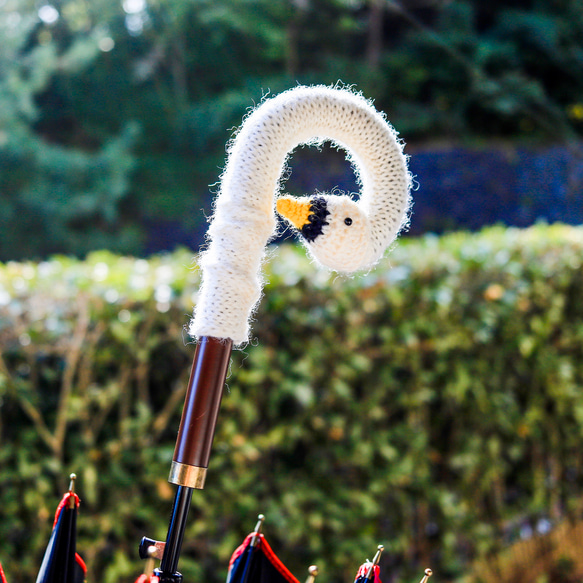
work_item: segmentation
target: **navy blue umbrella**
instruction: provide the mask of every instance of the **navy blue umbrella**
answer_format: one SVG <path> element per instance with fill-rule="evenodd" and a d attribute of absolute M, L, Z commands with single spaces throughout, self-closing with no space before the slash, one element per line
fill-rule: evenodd
<path fill-rule="evenodd" d="M 230 560 L 226 583 L 299 583 L 298 579 L 289 571 L 273 551 L 261 531 L 264 515 L 259 515 L 255 530 L 246 537 L 243 542 L 235 551 Z"/>
<path fill-rule="evenodd" d="M 35 583 L 84 583 L 86 576 L 86 568 L 83 561 L 76 551 L 76 523 L 79 504 L 79 498 L 74 491 L 75 474 L 71 474 L 69 490 L 63 497 L 57 509 L 52 531 L 37 578 Z"/>

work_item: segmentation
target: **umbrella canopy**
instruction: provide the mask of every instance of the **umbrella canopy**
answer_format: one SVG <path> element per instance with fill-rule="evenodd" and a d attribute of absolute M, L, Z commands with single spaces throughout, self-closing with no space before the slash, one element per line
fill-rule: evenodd
<path fill-rule="evenodd" d="M 230 560 L 226 583 L 299 583 L 298 579 L 291 573 L 274 553 L 264 536 L 260 531 L 264 517 L 260 515 L 254 532 L 250 533 L 235 551 Z"/>
<path fill-rule="evenodd" d="M 76 526 L 77 512 L 79 505 L 79 498 L 74 491 L 75 474 L 72 474 L 69 490 L 63 497 L 57 508 L 51 536 L 35 583 L 84 583 L 86 576 L 86 567 L 82 559 L 76 552 Z"/>

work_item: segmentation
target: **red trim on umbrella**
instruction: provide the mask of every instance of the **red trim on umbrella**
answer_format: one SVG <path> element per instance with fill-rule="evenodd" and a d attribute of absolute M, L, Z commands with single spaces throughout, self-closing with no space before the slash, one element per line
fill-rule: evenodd
<path fill-rule="evenodd" d="M 5 575 L 1 563 L 0 565 L 0 579 L 1 583 L 7 583 Z"/>
<path fill-rule="evenodd" d="M 75 493 L 71 492 L 67 492 L 63 497 L 57 508 L 53 525 L 53 530 L 57 524 L 59 516 L 64 507 L 68 504 L 71 497 L 74 497 L 75 501 L 75 505 L 78 509 L 80 501 L 79 497 Z"/>
<path fill-rule="evenodd" d="M 366 562 L 359 567 L 355 580 L 356 581 L 360 577 L 365 577 L 368 572 L 371 566 L 371 562 Z M 380 566 L 376 564 L 373 568 L 374 578 L 374 583 L 382 583 L 380 577 Z"/>
<path fill-rule="evenodd" d="M 285 578 L 291 583 L 299 583 L 298 579 L 290 572 L 275 554 L 262 534 L 259 534 L 261 547 L 264 553 Z"/>
<path fill-rule="evenodd" d="M 252 536 L 256 536 L 256 533 L 251 533 L 244 539 L 243 543 L 236 548 L 231 557 L 229 563 L 229 568 L 231 568 L 236 560 L 237 560 L 244 551 L 247 546 L 247 542 Z"/>
<path fill-rule="evenodd" d="M 233 564 L 240 556 L 248 545 L 252 537 L 258 537 L 258 546 L 260 546 L 263 552 L 284 578 L 291 583 L 299 583 L 298 579 L 289 571 L 273 551 L 262 533 L 249 533 L 241 545 L 236 549 L 231 557 L 229 564 L 229 570 Z"/>
<path fill-rule="evenodd" d="M 81 556 L 77 553 L 75 553 L 75 559 L 77 563 L 84 573 L 86 576 L 87 572 L 87 567 L 84 561 Z"/>

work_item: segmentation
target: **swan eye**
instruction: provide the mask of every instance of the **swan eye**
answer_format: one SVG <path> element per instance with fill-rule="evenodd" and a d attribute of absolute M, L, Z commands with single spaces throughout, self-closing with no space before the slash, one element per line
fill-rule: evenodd
<path fill-rule="evenodd" d="M 349 217 L 347 217 L 344 219 L 344 223 L 348 226 L 352 225 L 353 220 Z"/>

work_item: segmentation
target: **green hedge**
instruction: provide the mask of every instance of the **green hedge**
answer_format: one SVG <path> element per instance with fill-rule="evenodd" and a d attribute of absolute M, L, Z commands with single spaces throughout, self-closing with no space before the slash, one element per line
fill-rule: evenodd
<path fill-rule="evenodd" d="M 526 521 L 544 517 L 552 522 L 577 507 L 582 485 L 583 387 L 583 228 L 537 226 L 526 231 L 493 228 L 476 235 L 462 234 L 401 241 L 381 267 L 367 275 L 349 279 L 317 271 L 300 249 L 282 245 L 265 265 L 269 282 L 254 325 L 255 340 L 243 351 L 234 352 L 205 490 L 195 493 L 180 566 L 186 581 L 204 580 L 214 583 L 224 580 L 229 556 L 261 512 L 267 515 L 265 530 L 274 549 L 301 581 L 309 564 L 319 564 L 321 581 L 350 583 L 360 562 L 384 543 L 383 574 L 385 581 L 418 581 L 423 567 L 432 566 L 441 582 L 464 576 L 472 560 L 504 545 Z M 90 569 L 90 582 L 132 581 L 142 569 L 135 550 L 143 534 L 164 540 L 173 492 L 167 478 L 193 348 L 184 331 L 199 282 L 191 253 L 180 251 L 145 261 L 96 252 L 83 262 L 60 257 L 41 263 L 10 263 L 0 266 L 0 439 L 0 556 L 11 583 L 30 581 L 35 576 L 49 535 L 54 509 L 72 471 L 76 472 L 82 500 L 78 546 Z"/>

